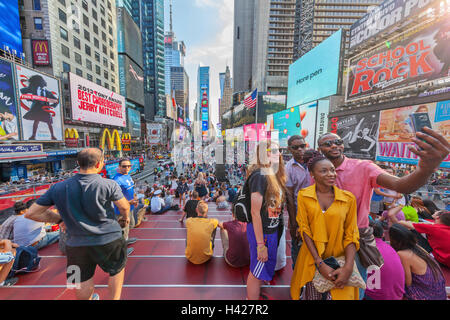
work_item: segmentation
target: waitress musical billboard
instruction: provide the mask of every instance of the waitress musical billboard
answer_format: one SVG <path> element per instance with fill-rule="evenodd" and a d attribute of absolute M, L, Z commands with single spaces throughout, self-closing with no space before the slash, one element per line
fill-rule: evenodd
<path fill-rule="evenodd" d="M 20 119 L 22 130 L 22 140 L 35 141 L 60 141 L 64 140 L 63 131 L 60 91 L 60 81 L 50 76 L 16 64 L 17 93 L 20 113 Z"/>

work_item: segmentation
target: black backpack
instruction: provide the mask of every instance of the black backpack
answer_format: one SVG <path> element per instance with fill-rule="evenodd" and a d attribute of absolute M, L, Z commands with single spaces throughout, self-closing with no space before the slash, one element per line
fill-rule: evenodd
<path fill-rule="evenodd" d="M 16 274 L 24 272 L 28 273 L 29 272 L 34 272 L 39 270 L 40 263 L 41 257 L 38 256 L 38 251 L 35 247 L 29 246 L 21 246 L 16 249 L 16 254 L 14 263 L 12 268 L 7 278 L 13 278 Z"/>
<path fill-rule="evenodd" d="M 251 209 L 251 197 L 249 187 L 249 181 L 253 173 L 252 173 L 245 182 L 244 186 L 240 189 L 235 197 L 233 204 L 233 211 L 236 218 L 239 221 L 247 223 L 252 222 Z"/>

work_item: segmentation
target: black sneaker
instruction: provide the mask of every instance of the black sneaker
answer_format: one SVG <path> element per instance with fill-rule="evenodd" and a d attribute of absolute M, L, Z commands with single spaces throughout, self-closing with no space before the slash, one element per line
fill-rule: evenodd
<path fill-rule="evenodd" d="M 18 281 L 18 277 L 14 277 L 12 278 L 6 279 L 2 285 L 0 285 L 0 287 L 9 287 L 15 285 Z"/>
<path fill-rule="evenodd" d="M 137 238 L 129 238 L 127 241 L 127 245 L 129 245 L 134 244 L 137 240 Z"/>
<path fill-rule="evenodd" d="M 134 252 L 134 248 L 130 247 L 132 248 L 127 248 L 127 256 L 129 256 Z"/>

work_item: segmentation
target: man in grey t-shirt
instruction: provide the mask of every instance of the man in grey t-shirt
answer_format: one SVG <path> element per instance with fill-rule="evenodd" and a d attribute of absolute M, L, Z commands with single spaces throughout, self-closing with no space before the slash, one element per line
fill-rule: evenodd
<path fill-rule="evenodd" d="M 124 268 L 127 260 L 126 243 L 122 235 L 122 227 L 129 223 L 130 207 L 119 186 L 115 181 L 103 178 L 98 174 L 104 166 L 103 152 L 96 148 L 89 148 L 81 151 L 77 158 L 80 169 L 78 174 L 64 181 L 54 185 L 31 206 L 25 217 L 39 222 L 64 223 L 67 234 L 66 246 L 67 254 L 67 279 L 74 279 L 77 286 L 76 294 L 78 299 L 95 299 L 98 295 L 93 293 L 94 287 L 93 278 L 97 264 L 106 272 L 110 274 L 109 289 L 111 299 L 120 299 L 124 276 Z M 118 207 L 122 219 L 116 220 L 113 204 Z M 56 205 L 59 214 L 49 208 Z"/>

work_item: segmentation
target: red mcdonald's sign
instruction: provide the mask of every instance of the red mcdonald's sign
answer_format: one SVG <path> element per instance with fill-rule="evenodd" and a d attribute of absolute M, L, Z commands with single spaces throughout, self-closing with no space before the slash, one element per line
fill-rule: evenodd
<path fill-rule="evenodd" d="M 50 65 L 50 52 L 49 47 L 48 40 L 32 40 L 32 44 L 33 62 L 35 66 L 46 66 Z"/>

